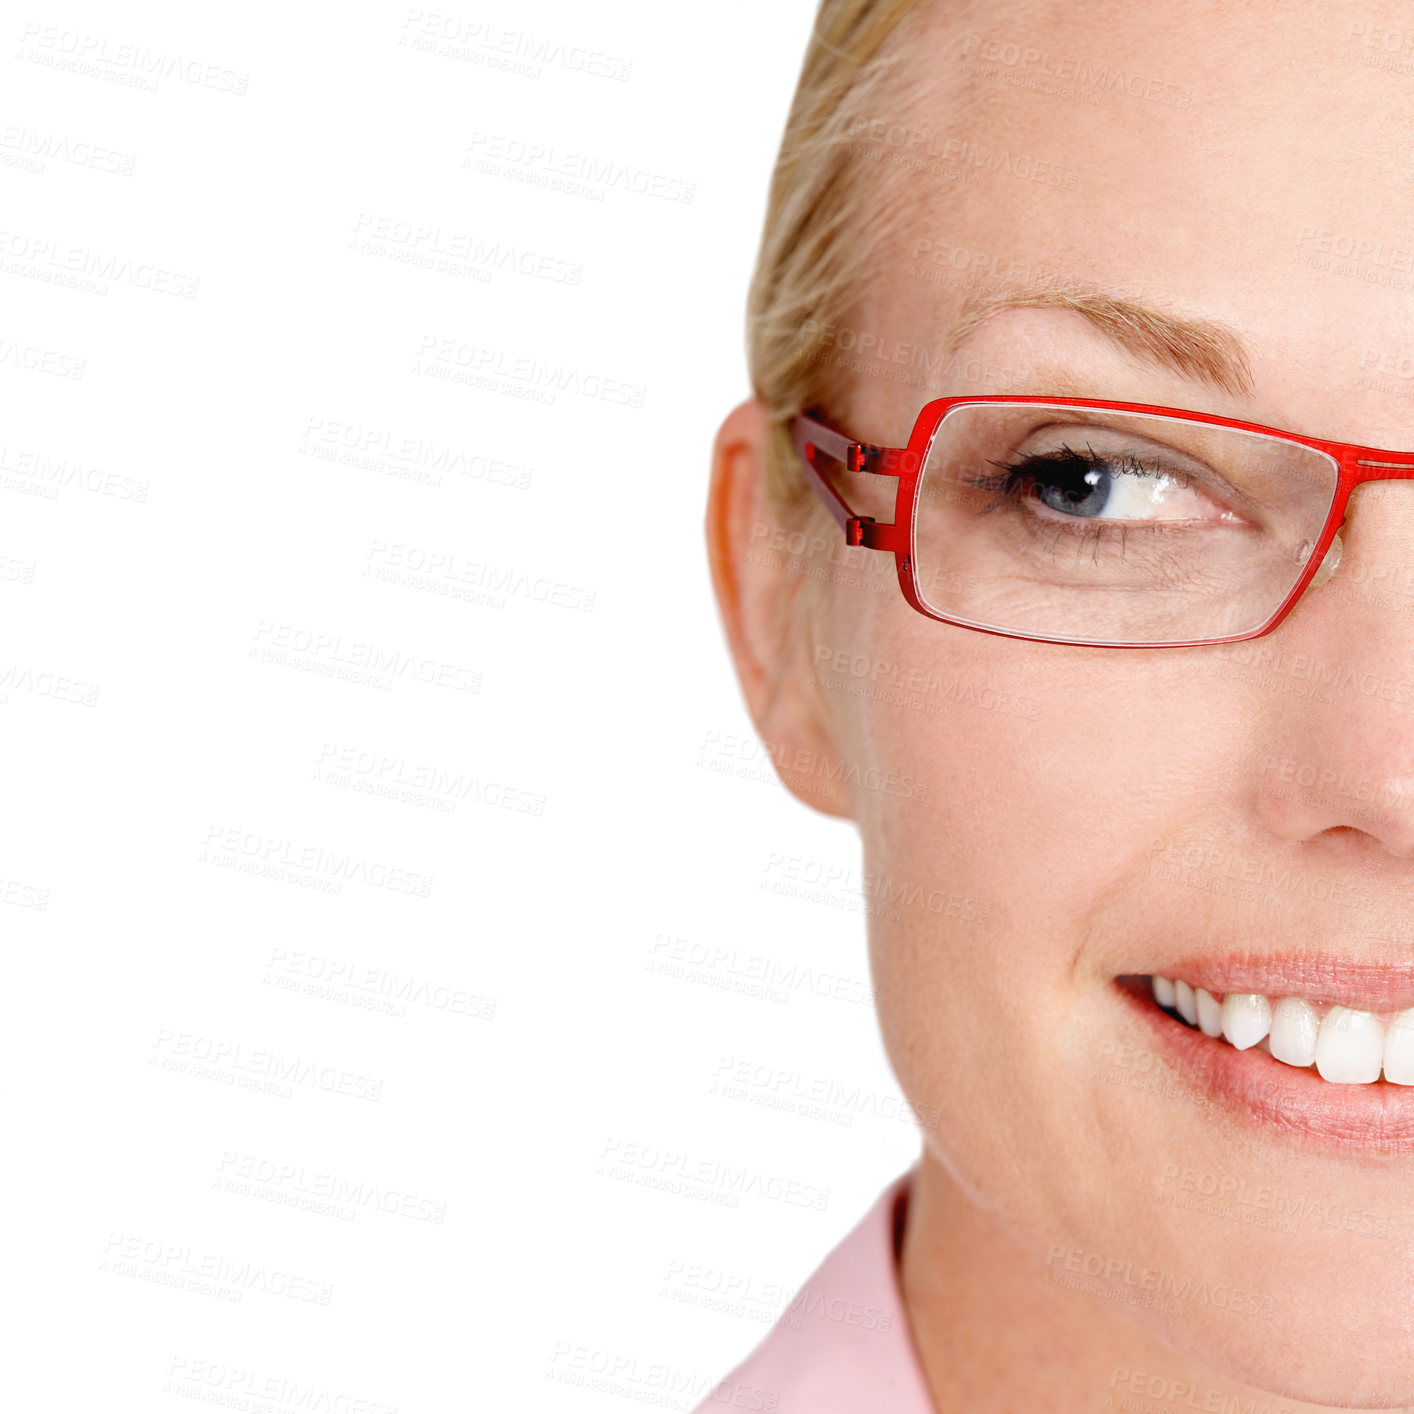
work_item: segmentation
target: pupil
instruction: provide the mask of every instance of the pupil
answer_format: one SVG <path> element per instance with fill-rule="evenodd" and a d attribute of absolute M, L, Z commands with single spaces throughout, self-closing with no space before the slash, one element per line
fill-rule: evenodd
<path fill-rule="evenodd" d="M 1035 472 L 1036 495 L 1050 508 L 1070 514 L 1093 516 L 1100 513 L 1109 499 L 1111 476 L 1079 458 L 1058 460 L 1045 470 Z"/>

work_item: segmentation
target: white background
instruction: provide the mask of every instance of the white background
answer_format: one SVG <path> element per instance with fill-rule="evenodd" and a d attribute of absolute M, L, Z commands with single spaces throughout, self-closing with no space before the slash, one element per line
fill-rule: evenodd
<path fill-rule="evenodd" d="M 719 419 L 747 393 L 743 313 L 772 164 L 812 18 L 811 0 L 690 6 L 521 0 L 426 12 L 405 6 L 74 4 L 7 11 L 0 96 L 0 721 L 5 725 L 0 917 L 7 954 L 7 1288 L 16 1299 L 5 1404 L 28 1410 L 381 1410 L 691 1408 L 760 1338 L 795 1289 L 918 1150 L 875 1035 L 853 828 L 799 807 L 774 780 L 742 707 L 711 598 L 701 531 L 710 443 Z"/>

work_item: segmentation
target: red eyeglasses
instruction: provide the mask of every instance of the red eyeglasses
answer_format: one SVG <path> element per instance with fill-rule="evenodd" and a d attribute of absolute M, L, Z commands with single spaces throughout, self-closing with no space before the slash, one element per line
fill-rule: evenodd
<path fill-rule="evenodd" d="M 1319 439 L 1207 414 L 1142 404 L 1034 396 L 938 398 L 922 407 L 906 448 L 864 444 L 807 413 L 792 419 L 792 437 L 805 470 L 850 545 L 894 553 L 901 593 L 916 611 L 939 621 L 1003 636 L 1076 645 L 1116 647 L 1189 647 L 1251 639 L 1275 630 L 1308 586 L 1323 584 L 1339 564 L 1342 527 L 1350 492 L 1365 481 L 1414 478 L 1414 455 Z M 892 524 L 856 513 L 820 468 L 828 459 L 850 474 L 896 478 L 897 490 Z"/>

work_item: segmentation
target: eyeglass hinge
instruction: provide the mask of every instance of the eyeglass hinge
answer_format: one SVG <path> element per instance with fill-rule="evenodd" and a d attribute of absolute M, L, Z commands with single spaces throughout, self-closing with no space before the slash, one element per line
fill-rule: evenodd
<path fill-rule="evenodd" d="M 895 540 L 896 526 L 891 523 L 881 524 L 870 516 L 851 516 L 844 523 L 846 544 L 850 546 L 860 546 L 871 549 L 895 550 L 899 548 Z"/>
<path fill-rule="evenodd" d="M 848 471 L 862 473 L 877 472 L 881 448 L 867 444 L 853 443 L 847 448 L 846 464 Z"/>
<path fill-rule="evenodd" d="M 844 462 L 848 471 L 892 477 L 899 477 L 915 473 L 919 468 L 920 456 L 907 448 L 890 448 L 866 443 L 851 443 L 846 447 Z"/>

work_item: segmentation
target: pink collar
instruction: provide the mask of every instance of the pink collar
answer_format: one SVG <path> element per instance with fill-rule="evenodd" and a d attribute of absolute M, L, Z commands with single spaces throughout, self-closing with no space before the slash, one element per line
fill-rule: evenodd
<path fill-rule="evenodd" d="M 874 1414 L 886 1408 L 890 1414 L 936 1414 L 910 1333 L 898 1277 L 898 1257 L 913 1170 L 892 1181 L 865 1216 L 828 1255 L 804 1285 L 759 1346 L 700 1404 L 694 1414 L 721 1414 L 730 1409 L 770 1410 L 777 1414 Z"/>

